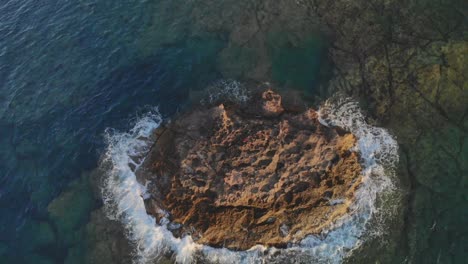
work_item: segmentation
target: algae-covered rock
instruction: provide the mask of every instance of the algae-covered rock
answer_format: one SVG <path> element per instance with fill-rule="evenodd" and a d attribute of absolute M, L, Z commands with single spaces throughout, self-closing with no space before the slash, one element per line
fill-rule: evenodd
<path fill-rule="evenodd" d="M 0 258 L 6 258 L 6 255 L 8 251 L 8 246 L 4 243 L 0 243 Z"/>
<path fill-rule="evenodd" d="M 124 228 L 120 222 L 116 220 L 110 220 L 106 215 L 103 208 L 100 208 L 93 211 L 90 216 L 89 222 L 81 229 L 82 235 L 82 239 L 67 250 L 67 254 L 64 262 L 67 264 L 93 264 L 97 263 L 102 264 L 127 264 L 133 262 L 135 248 L 134 247 L 125 236 L 125 232 Z"/>
<path fill-rule="evenodd" d="M 319 64 L 326 53 L 321 44 L 315 40 L 322 37 L 319 32 L 317 18 L 309 15 L 309 10 L 295 1 L 283 0 L 266 0 L 258 1 L 240 0 L 216 1 L 210 0 L 180 1 L 165 0 L 155 2 L 153 6 L 154 13 L 152 21 L 138 40 L 140 44 L 142 53 L 146 56 L 156 54 L 168 46 L 179 45 L 192 38 L 217 38 L 224 44 L 219 52 L 217 60 L 217 70 L 221 72 L 224 78 L 232 78 L 253 79 L 257 81 L 276 80 L 282 83 L 286 83 L 295 88 L 311 88 L 317 78 Z"/>
<path fill-rule="evenodd" d="M 333 37 L 330 51 L 332 61 L 335 66 L 335 76 L 329 89 L 359 98 L 370 114 L 395 133 L 407 162 L 400 163 L 400 176 L 408 186 L 405 220 L 400 238 L 393 238 L 400 245 L 393 251 L 411 263 L 459 263 L 467 255 L 459 249 L 468 228 L 458 220 L 467 218 L 468 210 L 466 206 L 468 174 L 466 153 L 468 137 L 468 85 L 467 80 L 468 66 L 466 32 L 466 21 L 461 11 L 462 1 L 439 2 L 435 1 L 379 1 L 371 3 L 367 1 L 303 1 L 302 3 L 319 15 Z M 375 255 L 372 259 L 388 263 L 395 263 Z"/>
<path fill-rule="evenodd" d="M 28 255 L 24 256 L 21 260 L 18 261 L 25 263 L 44 264 L 52 264 L 57 263 L 52 259 L 45 257 L 38 254 L 30 254 L 32 255 Z M 9 263 L 17 263 L 18 259 L 17 259 L 12 262 Z"/>
<path fill-rule="evenodd" d="M 244 47 L 231 43 L 220 52 L 217 63 L 218 63 L 218 67 L 224 76 L 228 76 L 231 78 L 241 78 L 244 76 L 251 75 L 255 69 L 258 60 L 261 55 L 257 53 L 254 49 L 248 47 Z"/>
<path fill-rule="evenodd" d="M 40 222 L 29 220 L 25 224 L 21 230 L 21 232 L 19 235 L 19 242 L 25 250 L 30 251 L 39 250 L 39 249 L 53 246 L 56 242 L 56 236 L 51 226 L 48 222 Z"/>
<path fill-rule="evenodd" d="M 325 70 L 326 62 L 326 46 L 325 39 L 319 35 L 304 40 L 299 43 L 294 43 L 294 40 L 289 40 L 287 32 L 277 32 L 268 36 L 268 47 L 272 65 L 271 67 L 272 79 L 280 85 L 285 87 L 289 87 L 298 89 L 311 90 L 319 85 L 320 75 L 321 71 Z"/>
<path fill-rule="evenodd" d="M 79 236 L 78 232 L 81 226 L 85 224 L 88 218 L 88 215 L 92 208 L 94 203 L 93 195 L 86 177 L 82 177 L 82 178 L 71 184 L 71 186 L 49 204 L 48 208 L 49 216 L 57 231 L 57 235 L 59 240 L 66 245 L 72 244 Z"/>
<path fill-rule="evenodd" d="M 132 255 L 133 249 L 130 245 L 129 241 L 124 237 L 124 229 L 121 223 L 115 220 L 108 219 L 102 207 L 97 210 L 92 212 L 90 220 L 85 229 L 86 235 L 86 250 L 85 263 L 119 264 L 132 263 Z"/>
<path fill-rule="evenodd" d="M 119 221 L 108 219 L 102 206 L 94 210 L 95 205 L 93 199 L 101 197 L 99 188 L 103 171 L 99 169 L 97 169 L 89 174 L 85 174 L 80 180 L 71 185 L 67 191 L 52 202 L 49 208 L 50 213 L 59 233 L 59 243 L 64 251 L 63 261 L 67 264 L 92 264 L 97 263 L 107 264 L 132 263 L 132 254 L 134 249 L 130 245 L 124 234 L 124 228 Z M 63 217 L 62 213 L 66 214 L 67 210 L 75 207 L 80 211 L 67 216 Z M 64 245 L 67 249 L 63 249 Z"/>

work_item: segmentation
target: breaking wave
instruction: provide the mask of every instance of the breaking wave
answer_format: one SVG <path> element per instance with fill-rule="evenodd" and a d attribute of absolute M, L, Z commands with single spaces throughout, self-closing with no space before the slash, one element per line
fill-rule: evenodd
<path fill-rule="evenodd" d="M 240 82 L 235 80 L 226 79 L 221 79 L 208 86 L 205 90 L 207 94 L 206 98 L 203 98 L 200 103 L 203 104 L 208 104 L 212 105 L 221 102 L 230 101 L 236 103 L 246 103 L 251 97 L 250 91 Z"/>
<path fill-rule="evenodd" d="M 395 191 L 395 181 L 394 169 L 398 161 L 398 148 L 396 140 L 384 129 L 371 126 L 366 121 L 357 104 L 350 99 L 335 99 L 324 102 L 319 110 L 320 122 L 327 126 L 340 126 L 352 132 L 358 139 L 356 149 L 361 155 L 364 170 L 361 185 L 356 193 L 356 198 L 349 213 L 338 221 L 328 230 L 319 235 L 310 235 L 297 244 L 291 244 L 285 249 L 269 248 L 259 245 L 245 251 L 235 251 L 215 248 L 195 243 L 190 236 L 176 239 L 167 228 L 166 224 L 158 225 L 155 219 L 146 213 L 144 202 L 146 198 L 146 187 L 138 182 L 135 174 L 154 142 L 152 132 L 162 123 L 162 118 L 157 110 L 152 111 L 139 119 L 133 128 L 128 132 L 108 131 L 106 135 L 107 150 L 100 165 L 106 172 L 102 193 L 108 217 L 120 220 L 128 232 L 128 238 L 135 244 L 135 263 L 151 263 L 158 260 L 161 256 L 172 257 L 178 263 L 191 263 L 195 262 L 208 263 L 292 263 L 302 262 L 339 263 L 366 240 L 371 237 L 380 236 L 385 228 L 379 219 L 387 216 L 388 212 L 376 206 L 376 202 L 384 195 Z"/>

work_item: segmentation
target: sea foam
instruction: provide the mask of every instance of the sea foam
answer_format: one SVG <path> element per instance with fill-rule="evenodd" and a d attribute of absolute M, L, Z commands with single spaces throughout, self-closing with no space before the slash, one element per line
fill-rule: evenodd
<path fill-rule="evenodd" d="M 386 212 L 376 206 L 376 202 L 383 194 L 395 191 L 395 180 L 394 169 L 398 161 L 398 146 L 396 140 L 384 129 L 371 126 L 367 123 L 357 104 L 349 99 L 335 98 L 324 103 L 319 110 L 320 122 L 327 126 L 340 126 L 352 132 L 358 139 L 356 150 L 361 154 L 363 169 L 362 183 L 357 192 L 350 213 L 340 219 L 330 228 L 319 235 L 309 235 L 299 243 L 290 245 L 285 249 L 269 248 L 259 245 L 245 251 L 234 251 L 223 248 L 219 249 L 195 243 L 190 236 L 176 239 L 167 228 L 166 224 L 158 225 L 155 219 L 146 213 L 144 200 L 147 196 L 146 187 L 138 182 L 135 174 L 153 144 L 151 133 L 162 123 L 162 118 L 157 110 L 152 111 L 140 118 L 129 132 L 108 131 L 106 135 L 107 149 L 101 164 L 106 173 L 102 192 L 108 217 L 120 220 L 127 231 L 128 238 L 135 244 L 135 263 L 156 263 L 160 256 L 171 254 L 177 263 L 192 263 L 196 261 L 218 263 L 271 263 L 306 262 L 339 263 L 368 238 L 381 235 L 384 229 L 377 218 L 386 216 Z M 375 221 L 370 226 L 371 219 Z"/>

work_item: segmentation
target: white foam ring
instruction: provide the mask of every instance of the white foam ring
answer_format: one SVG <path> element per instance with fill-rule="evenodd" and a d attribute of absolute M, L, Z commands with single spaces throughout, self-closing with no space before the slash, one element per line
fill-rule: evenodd
<path fill-rule="evenodd" d="M 325 231 L 319 236 L 310 235 L 297 244 L 292 244 L 286 249 L 267 248 L 259 245 L 245 251 L 233 251 L 226 249 L 218 249 L 195 243 L 190 236 L 175 238 L 165 225 L 158 225 L 155 219 L 146 213 L 144 202 L 146 187 L 138 183 L 134 172 L 143 161 L 142 159 L 135 161 L 135 157 L 144 157 L 153 143 L 150 139 L 152 131 L 160 125 L 162 119 L 157 110 L 151 112 L 140 118 L 133 129 L 125 133 L 111 131 L 107 133 L 108 146 L 102 164 L 106 169 L 107 173 L 103 190 L 103 195 L 108 215 L 121 221 L 128 232 L 128 238 L 136 244 L 135 255 L 135 263 L 155 263 L 162 254 L 173 254 L 177 263 L 194 263 L 196 257 L 203 262 L 220 263 L 293 263 L 302 262 L 339 263 L 370 236 L 380 234 L 379 225 L 374 223 L 370 227 L 369 222 L 377 213 L 378 209 L 375 204 L 380 194 L 393 191 L 393 169 L 398 161 L 397 144 L 394 138 L 384 129 L 371 126 L 367 124 L 357 104 L 350 99 L 328 101 L 319 109 L 320 123 L 329 126 L 340 126 L 352 132 L 358 139 L 356 150 L 360 152 L 364 169 L 362 184 L 356 193 L 356 198 L 351 207 L 351 212 L 333 225 L 329 230 Z"/>

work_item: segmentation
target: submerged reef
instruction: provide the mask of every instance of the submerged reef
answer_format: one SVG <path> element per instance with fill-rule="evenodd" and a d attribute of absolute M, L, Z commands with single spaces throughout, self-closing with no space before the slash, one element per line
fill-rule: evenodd
<path fill-rule="evenodd" d="M 397 210 L 387 209 L 397 216 L 385 220 L 389 225 L 385 232 L 363 242 L 360 248 L 354 249 L 343 263 L 463 263 L 466 258 L 467 232 L 466 217 L 468 148 L 467 59 L 466 16 L 462 10 L 463 1 L 375 1 L 357 0 L 243 1 L 200 1 L 163 0 L 154 3 L 154 18 L 138 42 L 142 56 L 157 54 L 162 47 L 178 47 L 182 43 L 204 58 L 213 58 L 216 69 L 223 77 L 239 80 L 269 80 L 282 87 L 295 88 L 318 97 L 313 100 L 322 101 L 337 92 L 357 99 L 370 122 L 388 128 L 398 139 L 400 159 L 398 174 L 401 184 L 397 186 L 404 196 Z M 189 233 L 201 243 L 219 246 L 221 240 L 214 237 L 209 241 L 200 237 L 209 227 L 221 234 L 221 226 L 204 227 L 203 216 L 196 208 L 211 209 L 221 204 L 203 202 L 213 198 L 208 181 L 200 182 L 185 175 L 179 175 L 180 182 L 173 182 L 169 176 L 157 187 L 159 171 L 181 173 L 183 169 L 172 166 L 183 160 L 194 162 L 189 156 L 173 158 L 175 150 L 161 150 L 172 157 L 163 157 L 161 164 L 154 164 L 153 156 L 160 147 L 174 148 L 173 138 L 183 138 L 170 129 L 187 117 L 182 116 L 158 129 L 155 136 L 162 136 L 152 150 L 150 157 L 137 173 L 141 184 L 151 181 L 147 186 L 152 197 L 146 200 L 146 210 L 160 221 L 165 217 L 174 235 L 179 236 Z M 290 223 L 274 214 L 270 219 L 248 213 L 248 201 L 238 200 L 247 204 L 244 211 L 231 211 L 231 224 L 224 224 L 225 232 L 232 236 L 244 234 L 245 221 L 255 227 L 262 223 L 262 237 L 256 238 L 259 243 L 280 245 L 294 234 Z M 293 91 L 289 90 L 281 97 L 282 114 L 265 117 L 258 113 L 262 122 L 279 123 L 285 115 L 299 116 L 307 110 L 301 105 L 295 104 L 294 112 L 285 96 Z M 210 119 L 209 112 L 224 112 L 230 118 L 242 116 L 241 120 L 257 119 L 256 115 L 244 117 L 232 103 L 225 103 L 222 110 L 217 104 L 209 108 L 194 110 Z M 223 184 L 242 196 L 246 180 L 253 180 L 240 173 L 240 177 L 230 176 Z M 312 66 L 320 62 L 320 70 L 325 69 L 321 58 L 331 61 L 332 75 L 328 82 L 313 83 L 320 75 Z M 250 246 L 236 240 L 226 241 L 226 247 L 242 249 Z M 262 138 L 254 138 L 255 133 L 248 133 L 238 143 L 260 142 Z M 212 165 L 197 164 L 196 168 L 205 172 L 205 177 L 210 178 Z M 258 168 L 260 153 L 254 152 L 256 160 L 239 169 Z M 214 210 L 212 220 L 228 220 Z M 295 208 L 297 199 L 293 197 L 284 207 Z M 207 196 L 188 194 L 206 188 Z M 379 208 L 392 208 L 390 203 L 379 202 Z M 225 195 L 224 189 L 215 189 L 215 195 Z M 119 248 L 111 254 L 130 253 Z M 180 210 L 183 206 L 193 210 L 183 214 Z M 205 123 L 194 124 L 201 129 L 209 126 Z M 255 181 L 259 188 L 255 195 L 261 196 L 261 185 Z M 156 195 L 157 188 L 162 188 L 164 195 Z M 172 202 L 163 201 L 171 193 Z M 251 203 L 264 203 L 259 197 Z M 101 240 L 111 240 L 104 236 L 95 236 Z M 182 128 L 187 135 L 190 131 L 187 126 Z M 104 256 L 98 249 L 93 254 Z M 352 202 L 352 193 L 345 202 Z M 322 200 L 321 205 L 333 207 Z M 263 104 L 248 104 L 258 108 Z M 105 263 L 125 258 L 117 257 Z M 170 139 L 163 144 L 164 135 Z M 296 154 L 305 146 L 299 145 Z M 312 41 L 321 37 L 327 40 Z M 183 185 L 192 182 L 191 188 Z M 166 214 L 157 208 L 167 209 Z M 251 131 L 261 131 L 261 126 Z M 280 179 L 274 179 L 273 187 Z M 100 225 L 109 224 L 101 220 Z"/>
<path fill-rule="evenodd" d="M 280 95 L 270 90 L 254 93 L 251 99 L 243 103 L 226 103 L 215 106 L 197 108 L 176 118 L 171 122 L 157 129 L 155 133 L 157 140 L 145 161 L 137 171 L 140 183 L 149 182 L 148 190 L 152 197 L 145 201 L 147 212 L 154 215 L 160 224 L 166 223 L 176 237 L 191 235 L 195 242 L 216 247 L 223 247 L 236 250 L 246 250 L 258 244 L 285 248 L 290 243 L 298 243 L 308 235 L 319 234 L 347 212 L 361 181 L 361 168 L 359 155 L 354 149 L 357 140 L 353 134 L 339 127 L 328 127 L 320 123 L 318 113 L 299 104 L 283 103 Z"/>

